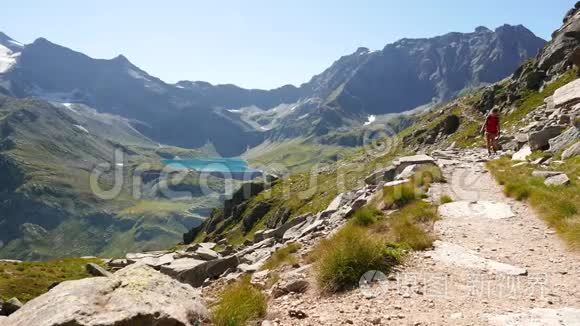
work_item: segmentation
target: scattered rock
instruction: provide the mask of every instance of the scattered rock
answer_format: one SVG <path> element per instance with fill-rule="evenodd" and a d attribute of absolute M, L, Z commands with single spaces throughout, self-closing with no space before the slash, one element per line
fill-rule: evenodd
<path fill-rule="evenodd" d="M 94 263 L 88 263 L 85 267 L 87 272 L 91 275 L 98 277 L 109 277 L 113 275 L 109 272 L 102 267 Z"/>
<path fill-rule="evenodd" d="M 573 157 L 580 155 L 580 142 L 577 142 L 577 143 L 571 146 L 564 151 L 561 156 L 563 158 L 562 159 L 566 160 Z"/>
<path fill-rule="evenodd" d="M 32 300 L 9 317 L 6 321 L 10 326 L 31 326 L 81 325 L 90 326 L 137 325 L 146 325 L 169 326 L 179 325 L 190 326 L 202 324 L 208 317 L 208 312 L 202 302 L 199 291 L 186 284 L 179 283 L 147 266 L 143 265 L 132 265 L 123 269 L 110 278 L 89 278 L 80 280 L 63 282 L 52 290 Z"/>
<path fill-rule="evenodd" d="M 536 177 L 547 178 L 558 175 L 562 174 L 564 172 L 554 171 L 542 171 L 536 170 L 532 172 L 532 176 Z"/>
<path fill-rule="evenodd" d="M 311 216 L 311 214 L 306 214 L 297 217 L 288 221 L 278 228 L 273 232 L 274 237 L 281 239 L 285 236 L 284 235 L 289 229 L 294 227 L 305 222 L 307 218 Z"/>
<path fill-rule="evenodd" d="M 394 180 L 394 178 L 396 174 L 396 167 L 394 166 L 390 166 L 384 169 L 380 169 L 374 172 L 370 175 L 365 178 L 365 183 L 368 185 L 377 185 L 382 182 L 386 182 Z"/>
<path fill-rule="evenodd" d="M 206 247 L 204 247 L 202 246 L 195 251 L 195 253 L 200 259 L 205 260 L 213 260 L 219 258 L 219 255 L 214 251 Z"/>
<path fill-rule="evenodd" d="M 310 286 L 303 271 L 305 270 L 302 267 L 301 269 L 284 274 L 281 275 L 281 278 L 272 289 L 272 297 L 277 298 L 285 295 L 291 293 L 304 293 Z"/>
<path fill-rule="evenodd" d="M 417 167 L 416 163 L 411 165 L 407 166 L 402 172 L 395 177 L 395 180 L 403 180 L 408 179 L 414 175 Z"/>
<path fill-rule="evenodd" d="M 160 271 L 165 274 L 170 276 L 182 282 L 187 283 L 194 287 L 200 287 L 207 278 L 215 278 L 223 274 L 228 270 L 235 270 L 239 263 L 239 258 L 236 256 L 230 256 L 228 257 L 215 259 L 210 261 L 206 261 L 190 258 L 177 259 L 168 265 L 161 266 Z"/>
<path fill-rule="evenodd" d="M 289 310 L 289 316 L 292 318 L 299 319 L 303 319 L 307 318 L 307 314 L 300 310 Z"/>
<path fill-rule="evenodd" d="M 8 300 L 7 301 L 0 304 L 0 315 L 7 316 L 9 316 L 17 311 L 22 308 L 23 304 L 16 298 L 12 298 Z"/>
<path fill-rule="evenodd" d="M 417 165 L 421 164 L 424 165 L 436 165 L 435 161 L 432 157 L 422 154 L 417 155 L 407 156 L 398 158 L 393 161 L 393 165 L 395 166 L 395 175 L 400 173 L 407 167 L 414 164 Z"/>
<path fill-rule="evenodd" d="M 266 287 L 266 283 L 270 275 L 270 270 L 262 270 L 264 271 L 259 271 L 254 273 L 251 278 L 251 282 L 252 284 L 261 288 L 265 288 Z"/>
<path fill-rule="evenodd" d="M 123 268 L 131 264 L 127 259 L 113 259 L 108 262 L 107 265 L 112 268 L 119 269 Z"/>
<path fill-rule="evenodd" d="M 564 126 L 548 126 L 543 129 L 539 131 L 530 133 L 529 136 L 529 143 L 531 150 L 546 150 L 550 148 L 549 140 L 556 137 L 561 134 L 564 129 Z"/>
<path fill-rule="evenodd" d="M 517 152 L 512 156 L 512 160 L 517 161 L 526 161 L 527 157 L 532 154 L 532 151 L 529 145 L 525 145 Z"/>
<path fill-rule="evenodd" d="M 574 143 L 577 142 L 580 137 L 580 130 L 575 127 L 571 127 L 556 137 L 549 140 L 549 152 L 555 153 L 563 150 Z"/>
<path fill-rule="evenodd" d="M 545 185 L 550 186 L 561 186 L 566 185 L 570 183 L 570 180 L 566 174 L 557 174 L 559 175 L 552 176 L 547 178 L 544 182 Z"/>

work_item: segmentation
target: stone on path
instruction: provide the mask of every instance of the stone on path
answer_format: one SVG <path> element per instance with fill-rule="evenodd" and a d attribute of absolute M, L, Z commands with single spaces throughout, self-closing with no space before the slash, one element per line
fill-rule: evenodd
<path fill-rule="evenodd" d="M 478 256 L 476 252 L 455 244 L 439 241 L 435 241 L 434 246 L 434 250 L 431 254 L 431 258 L 437 261 L 447 264 L 455 266 L 492 272 L 500 274 L 505 274 L 515 276 L 527 275 L 527 271 L 526 269 L 511 265 L 488 259 Z"/>
<path fill-rule="evenodd" d="M 156 271 L 152 268 L 141 264 L 135 264 L 121 270 L 112 277 L 108 278 L 89 278 L 80 280 L 63 282 L 48 292 L 30 301 L 4 321 L 2 325 L 21 326 L 32 326 L 81 325 L 89 326 L 140 325 L 172 326 L 177 325 L 189 326 L 198 325 L 208 318 L 208 311 L 202 302 L 200 292 L 188 285 L 180 283 Z"/>
<path fill-rule="evenodd" d="M 538 309 L 533 309 L 524 313 L 514 313 L 503 315 L 496 315 L 488 317 L 491 325 L 502 326 L 565 326 L 580 325 L 580 309 L 568 308 L 555 309 L 537 308 Z"/>
<path fill-rule="evenodd" d="M 525 145 L 517 152 L 512 156 L 512 160 L 517 161 L 525 161 L 529 155 L 533 154 L 529 145 Z"/>
<path fill-rule="evenodd" d="M 451 218 L 488 219 L 501 219 L 510 218 L 515 216 L 510 206 L 504 203 L 489 201 L 477 201 L 473 202 L 469 201 L 456 201 L 439 206 L 438 211 L 439 215 L 443 218 Z"/>

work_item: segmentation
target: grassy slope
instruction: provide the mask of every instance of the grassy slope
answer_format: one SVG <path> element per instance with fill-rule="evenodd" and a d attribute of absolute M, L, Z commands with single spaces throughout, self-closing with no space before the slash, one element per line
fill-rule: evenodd
<path fill-rule="evenodd" d="M 68 259 L 55 260 L 40 263 L 34 262 L 15 263 L 7 262 L 0 262 L 0 299 L 6 300 L 15 297 L 24 302 L 28 301 L 48 291 L 48 288 L 55 283 L 70 280 L 85 278 L 90 276 L 84 268 L 87 263 L 93 263 L 102 264 L 102 260 L 97 259 L 66 258 Z"/>
<path fill-rule="evenodd" d="M 225 234 L 229 241 L 234 244 L 240 244 L 246 239 L 251 239 L 256 231 L 264 228 L 266 221 L 271 217 L 281 208 L 291 209 L 291 218 L 307 213 L 314 213 L 324 210 L 338 194 L 364 185 L 364 178 L 378 168 L 385 168 L 402 150 L 396 146 L 393 150 L 376 155 L 365 153 L 365 149 L 359 149 L 350 154 L 340 161 L 319 172 L 312 173 L 308 172 L 293 174 L 251 200 L 245 212 L 246 214 L 260 202 L 267 201 L 271 203 L 272 207 L 266 216 L 259 221 L 250 232 L 244 233 L 239 224 L 227 230 Z M 200 235 L 198 239 L 204 236 Z"/>
<path fill-rule="evenodd" d="M 182 234 L 199 221 L 199 217 L 187 211 L 193 208 L 210 208 L 219 205 L 219 199 L 202 197 L 197 192 L 190 201 L 169 201 L 155 197 L 142 200 L 134 198 L 132 191 L 133 181 L 131 177 L 136 166 L 145 163 L 151 168 L 160 168 L 160 158 L 176 156 L 189 157 L 199 156 L 202 152 L 166 146 L 160 147 L 135 131 L 123 120 L 107 115 L 102 115 L 82 107 L 65 108 L 53 106 L 43 101 L 30 99 L 19 100 L 7 97 L 0 97 L 0 141 L 9 140 L 14 145 L 1 148 L 0 155 L 14 161 L 24 176 L 24 181 L 17 180 L 18 188 L 0 194 L 0 209 L 4 214 L 0 218 L 0 223 L 15 226 L 9 229 L 0 230 L 0 238 L 6 244 L 0 248 L 0 258 L 35 259 L 46 259 L 65 256 L 100 255 L 119 255 L 128 250 L 159 249 L 173 245 L 182 238 Z M 96 164 L 113 161 L 113 153 L 118 146 L 126 152 L 123 171 L 124 179 L 123 187 L 119 195 L 110 200 L 103 200 L 94 195 L 89 183 L 90 172 Z M 24 223 L 43 226 L 36 233 L 23 233 L 19 226 Z M 187 189 L 200 188 L 194 177 L 189 177 L 180 184 Z M 112 173 L 107 173 L 98 181 L 106 190 L 112 183 Z M 223 189 L 223 183 L 210 178 L 210 185 Z M 16 205 L 1 206 L 11 202 L 20 203 Z M 83 125 L 87 132 L 74 126 Z"/>
<path fill-rule="evenodd" d="M 499 183 L 503 185 L 506 194 L 519 200 L 527 200 L 540 216 L 564 238 L 574 249 L 580 249 L 580 184 L 578 177 L 580 177 L 580 156 L 568 160 L 562 165 L 553 166 L 549 169 L 565 172 L 569 177 L 571 181 L 569 185 L 557 187 L 549 187 L 544 184 L 544 178 L 531 177 L 532 172 L 539 167 L 528 165 L 513 167 L 514 162 L 507 158 L 489 162 L 488 166 Z"/>
<path fill-rule="evenodd" d="M 334 146 L 315 144 L 311 144 L 301 139 L 297 139 L 282 143 L 264 143 L 257 147 L 252 149 L 242 156 L 248 160 L 251 165 L 257 167 L 263 167 L 274 172 L 281 172 L 298 173 L 307 171 L 316 165 L 333 163 L 351 149 L 338 146 Z"/>

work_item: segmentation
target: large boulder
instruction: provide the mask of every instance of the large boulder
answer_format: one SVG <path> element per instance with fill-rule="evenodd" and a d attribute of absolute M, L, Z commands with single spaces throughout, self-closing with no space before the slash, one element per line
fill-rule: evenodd
<path fill-rule="evenodd" d="M 380 169 L 374 172 L 370 175 L 365 178 L 365 183 L 369 185 L 377 185 L 382 182 L 386 182 L 394 180 L 395 175 L 396 177 L 396 171 L 395 173 L 396 167 L 392 165 L 386 168 Z"/>
<path fill-rule="evenodd" d="M 156 268 L 160 266 L 168 264 L 172 262 L 174 258 L 174 253 L 166 251 L 153 251 L 155 252 L 134 253 L 130 253 L 126 254 L 126 258 L 127 262 L 131 264 L 135 263 L 139 263 L 147 265 Z"/>
<path fill-rule="evenodd" d="M 58 325 L 113 326 L 152 325 L 161 326 L 191 326 L 201 324 L 208 319 L 208 312 L 202 301 L 200 292 L 188 285 L 180 283 L 162 274 L 147 266 L 139 264 L 126 267 L 109 278 L 102 277 L 63 282 L 47 293 L 30 301 L 6 320 L 4 324 L 14 326 L 54 326 Z"/>
<path fill-rule="evenodd" d="M 553 96 L 552 96 L 555 108 L 559 108 L 565 106 L 572 106 L 576 104 L 580 103 L 580 79 L 577 79 L 563 86 L 555 91 Z"/>
<path fill-rule="evenodd" d="M 273 232 L 273 236 L 278 239 L 282 239 L 283 238 L 285 233 L 290 229 L 296 226 L 304 223 L 311 215 L 312 214 L 306 214 L 297 217 L 288 221 L 278 228 Z"/>
<path fill-rule="evenodd" d="M 192 258 L 185 258 L 177 259 L 170 264 L 169 265 L 161 266 L 160 271 L 182 282 L 189 284 L 194 287 L 198 287 L 202 285 L 206 279 L 216 278 L 229 270 L 233 270 L 240 264 L 239 259 L 236 255 L 207 261 L 205 261 Z"/>
<path fill-rule="evenodd" d="M 549 152 L 555 153 L 560 151 L 566 148 L 577 141 L 580 137 L 580 130 L 575 127 L 571 127 L 556 137 L 549 140 Z"/>
<path fill-rule="evenodd" d="M 423 154 L 408 156 L 398 158 L 392 162 L 395 167 L 395 176 L 399 174 L 406 168 L 411 165 L 432 165 L 436 166 L 435 160 L 431 157 L 427 155 Z M 385 181 L 393 181 L 393 179 Z"/>
<path fill-rule="evenodd" d="M 561 174 L 553 176 L 547 178 L 544 183 L 548 186 L 562 186 L 566 185 L 570 183 L 570 180 L 566 174 Z"/>
<path fill-rule="evenodd" d="M 530 133 L 529 136 L 529 143 L 531 150 L 545 150 L 549 149 L 550 145 L 549 144 L 549 140 L 556 137 L 561 134 L 564 129 L 564 126 L 549 126 L 539 131 Z"/>

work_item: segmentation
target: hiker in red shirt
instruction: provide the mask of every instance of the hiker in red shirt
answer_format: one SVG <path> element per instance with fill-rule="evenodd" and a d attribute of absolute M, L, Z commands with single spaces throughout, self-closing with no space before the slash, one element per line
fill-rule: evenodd
<path fill-rule="evenodd" d="M 482 126 L 481 133 L 485 135 L 486 143 L 489 155 L 492 155 L 492 149 L 493 153 L 497 153 L 497 140 L 500 134 L 500 125 L 499 110 L 495 107 L 486 118 L 485 124 Z"/>

